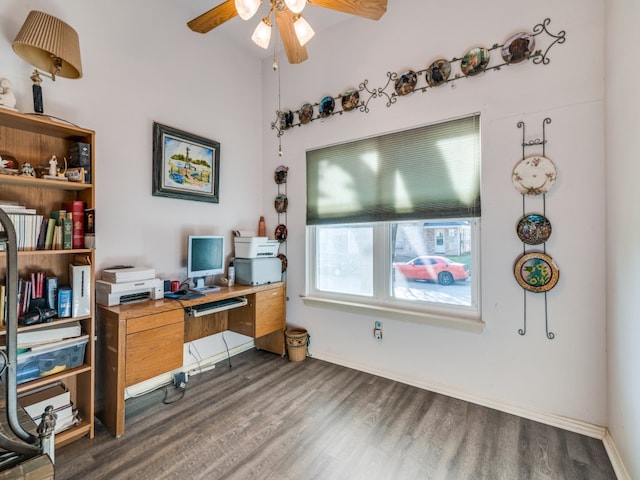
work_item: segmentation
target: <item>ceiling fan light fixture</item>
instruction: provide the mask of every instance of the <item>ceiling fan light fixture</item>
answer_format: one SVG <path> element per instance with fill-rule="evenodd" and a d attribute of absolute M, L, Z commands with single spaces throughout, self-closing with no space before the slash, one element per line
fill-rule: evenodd
<path fill-rule="evenodd" d="M 248 20 L 253 17 L 261 5 L 263 0 L 235 0 L 235 7 L 238 14 L 243 20 Z"/>
<path fill-rule="evenodd" d="M 297 14 L 301 12 L 304 8 L 306 4 L 306 0 L 285 0 L 285 3 L 288 9 L 292 11 L 293 13 Z"/>
<path fill-rule="evenodd" d="M 254 43 L 264 49 L 268 48 L 270 40 L 272 27 L 272 23 L 268 17 L 264 17 L 259 23 L 253 33 L 251 38 Z"/>
<path fill-rule="evenodd" d="M 294 27 L 296 35 L 301 46 L 304 46 L 316 34 L 310 25 L 303 17 L 297 15 L 294 19 Z"/>

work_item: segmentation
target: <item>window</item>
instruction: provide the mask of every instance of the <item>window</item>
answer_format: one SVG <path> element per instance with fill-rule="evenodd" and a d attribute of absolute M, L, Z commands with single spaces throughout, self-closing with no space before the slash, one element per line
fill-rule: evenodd
<path fill-rule="evenodd" d="M 346 308 L 362 308 L 409 315 L 414 319 L 428 318 L 477 320 L 479 316 L 478 287 L 478 266 L 480 207 L 480 143 L 479 114 L 446 122 L 314 150 L 307 152 L 307 300 L 324 301 L 342 305 Z"/>

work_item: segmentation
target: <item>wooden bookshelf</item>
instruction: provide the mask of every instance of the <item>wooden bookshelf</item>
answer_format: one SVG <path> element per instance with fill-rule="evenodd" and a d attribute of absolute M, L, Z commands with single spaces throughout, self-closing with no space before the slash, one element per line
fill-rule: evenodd
<path fill-rule="evenodd" d="M 70 250 L 38 250 L 18 252 L 18 269 L 20 278 L 27 278 L 31 272 L 43 271 L 49 276 L 58 276 L 59 285 L 70 284 L 68 265 L 74 262 L 77 254 L 87 258 L 91 264 L 90 286 L 91 298 L 90 315 L 76 318 L 54 319 L 53 322 L 18 328 L 19 332 L 75 321 L 80 322 L 82 333 L 89 336 L 82 365 L 18 384 L 18 393 L 25 393 L 61 380 L 69 388 L 74 406 L 78 408 L 81 424 L 56 435 L 56 448 L 87 436 L 92 438 L 94 434 L 95 332 L 95 289 L 94 250 L 89 248 L 78 248 Z M 52 154 L 58 158 L 58 167 L 63 167 L 65 158 L 73 142 L 89 143 L 91 150 L 91 175 L 95 177 L 95 132 L 41 116 L 24 114 L 0 108 L 0 156 L 11 155 L 22 165 L 27 161 L 33 167 L 47 166 Z M 52 210 L 62 209 L 62 203 L 78 200 L 83 201 L 86 208 L 95 208 L 95 189 L 93 183 L 79 183 L 5 174 L 0 174 L 0 200 L 18 201 L 28 208 L 36 209 L 37 214 L 47 217 Z M 0 251 L 0 277 L 6 277 L 6 254 Z M 0 343 L 5 344 L 4 325 L 0 330 Z"/>

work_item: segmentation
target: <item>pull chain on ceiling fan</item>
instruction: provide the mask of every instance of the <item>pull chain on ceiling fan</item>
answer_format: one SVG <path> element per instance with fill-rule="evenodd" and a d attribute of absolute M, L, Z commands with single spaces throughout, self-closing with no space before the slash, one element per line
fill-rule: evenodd
<path fill-rule="evenodd" d="M 266 49 L 270 42 L 271 32 L 273 24 L 271 16 L 275 17 L 289 63 L 301 63 L 308 58 L 305 45 L 315 34 L 309 23 L 300 15 L 306 3 L 370 19 L 377 20 L 383 16 L 387 8 L 387 0 L 269 0 L 270 8 L 268 13 L 258 24 L 251 38 L 258 45 Z M 236 16 L 240 16 L 243 20 L 249 20 L 256 14 L 262 4 L 262 0 L 228 0 L 192 20 L 187 24 L 191 30 L 200 33 L 206 33 Z"/>

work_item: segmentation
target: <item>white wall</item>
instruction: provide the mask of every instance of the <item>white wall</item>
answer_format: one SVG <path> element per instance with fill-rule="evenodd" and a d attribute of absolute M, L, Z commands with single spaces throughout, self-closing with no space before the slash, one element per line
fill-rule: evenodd
<path fill-rule="evenodd" d="M 309 61 L 294 67 L 283 62 L 281 74 L 282 108 L 295 110 L 305 102 L 317 102 L 325 95 L 335 96 L 367 79 L 371 89 L 385 86 L 387 72 L 422 69 L 439 56 L 460 58 L 470 46 L 501 43 L 514 32 L 531 29 L 549 16 L 551 31 L 567 30 L 567 42 L 550 49 L 548 65 L 521 64 L 455 82 L 455 88 L 448 86 L 401 98 L 389 109 L 381 98 L 370 101 L 370 114 L 353 111 L 292 129 L 283 136 L 284 157 L 276 157 L 277 140 L 269 125 L 277 106 L 276 88 L 270 60 L 263 63 L 264 93 L 264 204 L 271 204 L 277 189 L 269 173 L 280 163 L 289 166 L 288 255 L 288 322 L 309 329 L 312 355 L 514 411 L 542 412 L 605 426 L 607 419 L 605 317 L 603 78 L 603 59 L 604 9 L 601 1 L 533 2 L 492 1 L 489 9 L 468 1 L 440 2 L 436 13 L 428 2 L 394 0 L 379 23 L 358 19 L 345 22 L 330 32 L 321 32 L 308 44 Z M 385 318 L 383 342 L 375 342 L 372 333 L 374 318 L 304 305 L 305 150 L 442 120 L 478 111 L 482 113 L 482 317 L 487 326 L 481 335 Z M 513 262 L 523 250 L 514 229 L 522 210 L 521 198 L 511 183 L 511 171 L 522 155 L 520 121 L 526 122 L 528 140 L 541 136 L 544 117 L 553 119 L 547 130 L 546 155 L 556 163 L 559 180 L 546 199 L 547 214 L 554 228 L 546 247 L 561 269 L 560 283 L 548 294 L 549 325 L 557 337 L 551 341 L 545 337 L 543 295 L 528 294 L 528 333 L 523 337 L 516 333 L 523 323 L 523 292 L 512 275 Z M 540 198 L 527 200 L 528 211 L 541 211 Z M 543 35 L 537 37 L 539 48 L 545 49 L 551 39 Z M 266 222 L 275 226 L 276 214 L 272 211 Z M 542 153 L 533 149 L 526 154 Z"/>
<path fill-rule="evenodd" d="M 638 92 L 634 81 L 629 80 L 640 77 L 640 66 L 635 62 L 628 62 L 628 46 L 640 43 L 640 30 L 636 27 L 640 16 L 640 5 L 634 0 L 607 1 L 607 44 L 605 68 L 607 75 L 606 98 L 607 102 L 606 117 L 607 257 L 607 291 L 609 410 L 609 428 L 619 453 L 629 471 L 631 478 L 640 478 L 640 456 L 637 449 L 640 444 L 640 349 L 637 344 L 640 337 L 640 326 L 637 313 L 637 293 L 640 289 L 640 252 L 637 245 L 640 232 L 637 209 L 640 202 L 640 192 L 634 179 L 640 177 L 640 166 L 637 153 L 640 149 L 640 117 L 638 111 Z"/>
<path fill-rule="evenodd" d="M 14 53 L 10 45 L 31 9 L 42 10 L 64 20 L 77 30 L 80 40 L 84 77 L 77 80 L 58 78 L 55 83 L 46 78 L 43 83 L 45 112 L 96 131 L 96 192 L 97 270 L 113 264 L 127 263 L 155 267 L 158 277 L 184 280 L 186 276 L 186 237 L 190 233 L 227 235 L 231 254 L 231 230 L 257 228 L 261 198 L 261 112 L 260 69 L 257 61 L 218 36 L 195 34 L 185 24 L 194 16 L 177 0 L 156 0 L 148 2 L 70 0 L 63 2 L 8 0 L 1 6 L 0 77 L 10 78 L 18 97 L 18 110 L 33 112 L 30 75 L 33 68 Z M 221 143 L 220 204 L 213 204 L 152 196 L 152 127 L 154 120 Z M 217 338 L 198 347 L 203 354 L 225 349 L 221 339 Z M 248 338 L 226 333 L 231 348 Z"/>

